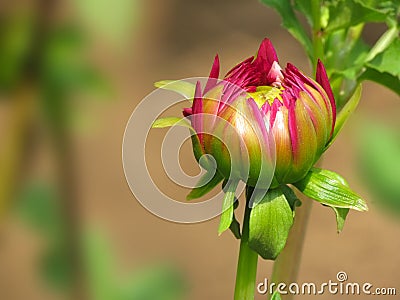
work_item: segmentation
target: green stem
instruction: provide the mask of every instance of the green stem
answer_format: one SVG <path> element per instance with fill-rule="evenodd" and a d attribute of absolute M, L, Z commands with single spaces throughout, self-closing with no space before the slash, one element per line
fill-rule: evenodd
<path fill-rule="evenodd" d="M 242 230 L 242 235 L 240 245 L 240 249 L 237 269 L 236 280 L 235 292 L 234 297 L 235 300 L 254 300 L 255 287 L 257 268 L 258 258 L 258 254 L 251 249 L 250 248 L 248 243 L 249 231 L 249 223 L 251 207 L 250 209 L 249 204 L 250 193 L 246 193 L 246 205 L 245 209 L 243 225 Z"/>
<path fill-rule="evenodd" d="M 312 63 L 314 67 L 314 73 L 316 70 L 317 60 L 319 59 L 324 60 L 324 47 L 322 39 L 321 22 L 321 5 L 320 0 L 312 0 L 311 3 L 313 18 L 313 37 L 312 35 L 313 47 L 314 58 L 312 62 Z"/>

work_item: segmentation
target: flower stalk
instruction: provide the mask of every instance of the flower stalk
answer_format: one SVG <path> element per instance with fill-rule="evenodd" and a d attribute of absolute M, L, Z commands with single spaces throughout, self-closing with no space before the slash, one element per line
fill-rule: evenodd
<path fill-rule="evenodd" d="M 246 203 L 242 231 L 237 269 L 236 278 L 235 292 L 234 297 L 235 300 L 250 300 L 254 299 L 255 287 L 258 259 L 258 254 L 249 247 L 248 238 L 249 240 L 249 224 L 251 208 L 249 207 L 250 195 L 251 194 L 246 192 Z"/>

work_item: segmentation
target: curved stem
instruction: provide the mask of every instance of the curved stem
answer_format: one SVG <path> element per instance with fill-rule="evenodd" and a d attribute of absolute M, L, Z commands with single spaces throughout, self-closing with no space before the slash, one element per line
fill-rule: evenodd
<path fill-rule="evenodd" d="M 258 254 L 251 249 L 248 244 L 249 230 L 249 225 L 250 213 L 251 209 L 249 206 L 248 200 L 251 194 L 246 192 L 246 204 L 243 223 L 238 262 L 236 278 L 236 282 L 234 298 L 236 300 L 254 300 L 255 285 L 257 269 L 258 258 Z"/>

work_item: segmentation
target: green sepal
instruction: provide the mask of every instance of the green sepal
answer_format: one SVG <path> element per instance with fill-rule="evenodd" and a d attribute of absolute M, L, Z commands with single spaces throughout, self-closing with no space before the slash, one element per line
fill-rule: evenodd
<path fill-rule="evenodd" d="M 155 87 L 176 92 L 182 95 L 187 99 L 192 102 L 193 100 L 195 89 L 195 84 L 180 80 L 164 80 L 156 82 L 154 84 Z"/>
<path fill-rule="evenodd" d="M 363 199 L 349 188 L 347 185 L 343 184 L 344 179 L 340 180 L 341 176 L 331 171 L 314 168 L 312 168 L 304 178 L 293 185 L 305 195 L 325 205 L 340 208 L 348 208 L 360 211 L 367 211 L 368 209 L 367 205 Z"/>
<path fill-rule="evenodd" d="M 235 217 L 235 216 L 234 212 L 233 215 L 232 222 L 229 228 L 235 237 L 237 239 L 241 239 L 240 223 L 239 223 Z M 236 200 L 234 203 L 234 210 L 236 205 L 235 204 L 239 202 Z"/>
<path fill-rule="evenodd" d="M 337 230 L 338 233 L 340 233 L 343 229 L 345 222 L 347 216 L 350 209 L 348 208 L 343 208 L 331 207 L 334 211 L 336 216 Z"/>
<path fill-rule="evenodd" d="M 221 215 L 220 222 L 218 230 L 219 235 L 220 235 L 225 231 L 230 228 L 231 225 L 234 218 L 234 211 L 235 193 L 238 183 L 238 181 L 229 181 L 225 186 L 224 188 L 225 194 L 223 201 L 222 213 Z"/>
<path fill-rule="evenodd" d="M 324 151 L 331 146 L 331 145 L 336 138 L 339 132 L 340 132 L 348 118 L 350 117 L 357 107 L 361 97 L 362 87 L 361 89 L 361 84 L 359 84 L 353 94 L 345 105 L 340 111 L 337 115 L 334 130 L 331 138 L 329 142 L 326 146 Z"/>
<path fill-rule="evenodd" d="M 343 208 L 331 207 L 335 213 L 337 226 L 337 232 L 340 233 L 343 229 L 345 222 L 347 216 L 350 209 L 348 208 Z M 349 185 L 345 179 L 336 173 L 326 170 L 325 171 L 325 172 L 329 172 L 330 176 L 335 180 L 348 187 L 349 187 Z"/>
<path fill-rule="evenodd" d="M 223 178 L 217 170 L 214 170 L 214 175 L 212 171 L 207 171 L 200 179 L 196 187 L 192 189 L 192 191 L 188 194 L 186 198 L 187 200 L 191 200 L 199 198 L 203 196 L 209 192 L 223 180 Z"/>
<path fill-rule="evenodd" d="M 260 193 L 262 198 L 251 210 L 249 224 L 249 237 L 248 242 L 251 249 L 252 249 L 265 259 L 275 260 L 284 247 L 290 230 L 293 224 L 293 212 L 281 188 L 274 189 L 270 189 L 267 193 L 255 190 L 252 193 Z"/>
<path fill-rule="evenodd" d="M 295 193 L 291 188 L 286 185 L 282 185 L 281 188 L 293 212 L 293 216 L 294 214 L 296 206 L 297 207 L 301 206 L 302 203 Z"/>

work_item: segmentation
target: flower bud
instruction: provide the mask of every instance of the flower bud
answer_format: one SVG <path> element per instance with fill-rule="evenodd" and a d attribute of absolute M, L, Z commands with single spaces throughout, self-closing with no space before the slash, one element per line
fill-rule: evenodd
<path fill-rule="evenodd" d="M 260 46 L 257 56 L 248 58 L 229 71 L 223 81 L 218 81 L 219 69 L 218 55 L 214 62 L 209 79 L 202 93 L 200 84 L 197 84 L 192 107 L 184 110 L 186 116 L 190 115 L 192 125 L 197 133 L 204 154 L 210 154 L 216 159 L 218 171 L 226 178 L 233 176 L 244 181 L 251 186 L 264 186 L 269 184 L 272 179 L 268 177 L 275 165 L 274 183 L 293 183 L 302 179 L 312 167 L 324 151 L 332 136 L 336 115 L 336 109 L 333 95 L 324 66 L 318 60 L 316 80 L 307 77 L 294 66 L 289 63 L 283 71 L 279 65 L 275 50 L 268 39 L 264 39 Z"/>

